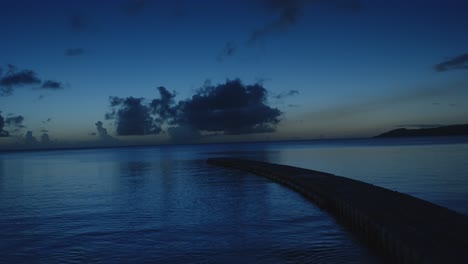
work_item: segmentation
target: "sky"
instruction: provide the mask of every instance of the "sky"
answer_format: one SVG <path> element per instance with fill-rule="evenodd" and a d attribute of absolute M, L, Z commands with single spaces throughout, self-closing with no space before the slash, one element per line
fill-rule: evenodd
<path fill-rule="evenodd" d="M 225 142 L 259 140 L 281 140 L 370 137 L 397 128 L 416 128 L 468 123 L 468 33 L 468 2 L 460 0 L 421 1 L 309 0 L 254 0 L 222 1 L 160 0 L 72 1 L 0 0 L 0 149 L 44 148 L 148 144 Z"/>

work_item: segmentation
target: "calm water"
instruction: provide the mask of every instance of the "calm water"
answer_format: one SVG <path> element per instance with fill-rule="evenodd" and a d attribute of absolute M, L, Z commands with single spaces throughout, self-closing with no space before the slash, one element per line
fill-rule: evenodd
<path fill-rule="evenodd" d="M 468 139 L 378 140 L 374 139 L 242 144 L 226 144 L 136 148 L 79 150 L 41 152 L 0 153 L 0 263 L 261 263 L 379 263 L 379 258 L 373 255 L 330 217 L 299 195 L 269 180 L 236 171 L 225 170 L 207 165 L 203 162 L 207 157 L 224 156 L 245 157 L 325 171 L 361 180 L 416 196 L 468 215 Z"/>

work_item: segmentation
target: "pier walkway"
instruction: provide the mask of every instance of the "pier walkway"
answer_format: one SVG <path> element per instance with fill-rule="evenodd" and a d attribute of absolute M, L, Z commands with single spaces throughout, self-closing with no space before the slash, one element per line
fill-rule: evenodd
<path fill-rule="evenodd" d="M 359 181 L 322 172 L 288 166 L 256 161 L 228 158 L 215 158 L 206 160 L 210 164 L 245 171 L 274 180 L 300 193 L 314 202 L 321 208 L 327 211 L 336 218 L 338 222 L 348 227 L 350 231 L 364 240 L 371 246 L 379 250 L 394 262 L 401 263 L 468 263 L 468 217 L 448 209 L 414 197 Z"/>

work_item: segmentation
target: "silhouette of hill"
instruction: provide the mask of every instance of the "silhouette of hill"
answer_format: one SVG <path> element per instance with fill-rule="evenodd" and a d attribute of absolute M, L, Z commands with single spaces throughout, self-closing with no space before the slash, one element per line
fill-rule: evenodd
<path fill-rule="evenodd" d="M 464 124 L 462 125 L 454 125 L 444 126 L 433 128 L 413 129 L 409 129 L 403 128 L 392 130 L 388 132 L 376 136 L 376 138 L 402 137 L 422 137 L 445 136 L 459 136 L 468 135 L 468 124 Z"/>

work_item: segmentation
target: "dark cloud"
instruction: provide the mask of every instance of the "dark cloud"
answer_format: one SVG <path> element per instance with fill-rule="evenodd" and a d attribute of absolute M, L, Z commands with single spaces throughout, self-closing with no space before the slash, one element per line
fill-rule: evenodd
<path fill-rule="evenodd" d="M 51 143 L 51 141 L 49 135 L 47 133 L 43 133 L 41 136 L 41 144 L 47 144 Z"/>
<path fill-rule="evenodd" d="M 177 108 L 175 106 L 174 108 L 175 100 L 175 96 L 176 96 L 175 92 L 171 93 L 166 88 L 161 86 L 162 87 L 158 87 L 158 90 L 160 97 L 159 99 L 153 99 L 150 104 L 151 108 L 153 114 L 157 115 L 161 122 L 167 121 L 172 119 L 176 116 L 177 112 Z"/>
<path fill-rule="evenodd" d="M 241 134 L 274 132 L 282 113 L 278 109 L 267 106 L 267 91 L 261 84 L 245 85 L 239 80 L 228 80 L 224 83 L 214 86 L 208 83 L 201 88 L 189 99 L 177 102 L 175 100 L 175 92 L 170 92 L 164 87 L 158 87 L 159 97 L 146 103 L 146 99 L 130 97 L 126 98 L 110 97 L 110 104 L 112 111 L 106 114 L 106 119 L 116 121 L 118 135 L 134 135 L 157 134 L 162 133 L 165 125 L 170 127 L 166 130 L 173 139 L 191 139 L 200 137 L 203 132 L 221 134 Z"/>
<path fill-rule="evenodd" d="M 57 90 L 64 89 L 63 83 L 51 80 L 46 80 L 46 82 L 45 80 L 41 86 L 41 89 L 48 90 Z"/>
<path fill-rule="evenodd" d="M 24 143 L 28 145 L 34 145 L 38 143 L 37 139 L 34 137 L 32 131 L 27 131 L 26 135 L 24 137 Z"/>
<path fill-rule="evenodd" d="M 301 106 L 300 105 L 294 104 L 288 104 L 288 107 L 292 108 L 296 108 Z"/>
<path fill-rule="evenodd" d="M 95 132 L 91 132 L 87 135 L 95 136 L 98 134 Z"/>
<path fill-rule="evenodd" d="M 0 137 L 7 137 L 9 136 L 9 132 L 4 130 L 5 122 L 5 120 L 1 114 L 0 115 Z"/>
<path fill-rule="evenodd" d="M 69 21 L 68 21 L 70 29 L 75 32 L 80 32 L 86 30 L 87 26 L 87 25 L 83 16 L 79 14 L 75 14 L 68 17 Z"/>
<path fill-rule="evenodd" d="M 282 98 L 293 96 L 299 94 L 299 91 L 297 90 L 289 90 L 291 91 L 281 93 L 275 96 L 274 97 L 274 98 L 279 99 L 284 99 Z"/>
<path fill-rule="evenodd" d="M 5 121 L 6 124 L 10 126 L 21 127 L 22 127 L 22 122 L 24 121 L 24 117 L 20 115 L 19 116 L 15 116 L 7 117 Z"/>
<path fill-rule="evenodd" d="M 128 2 L 127 0 L 123 7 L 125 12 L 130 15 L 137 15 L 141 13 L 147 8 L 150 6 L 153 1 L 154 0 L 129 0 Z"/>
<path fill-rule="evenodd" d="M 30 70 L 18 70 L 16 66 L 12 65 L 8 65 L 8 69 L 5 75 L 1 76 L 0 81 L 0 96 L 7 96 L 12 95 L 14 90 L 18 87 L 41 84 L 40 89 L 54 90 L 63 89 L 64 87 L 62 83 L 56 81 L 50 80 L 46 80 L 43 82 L 37 75 L 34 71 Z M 39 99 L 40 99 L 44 96 L 42 94 Z"/>
<path fill-rule="evenodd" d="M 107 142 L 111 142 L 116 141 L 118 140 L 108 134 L 107 129 L 103 127 L 103 123 L 100 121 L 99 121 L 95 123 L 95 125 L 97 130 L 97 134 L 95 133 L 91 133 L 94 135 L 99 135 L 100 140 L 106 141 Z"/>
<path fill-rule="evenodd" d="M 19 86 L 33 85 L 41 83 L 41 80 L 37 76 L 35 72 L 31 70 L 22 70 L 18 71 L 16 67 L 12 65 L 8 65 L 8 70 L 6 74 L 0 79 L 0 90 L 1 96 L 7 96 L 12 94 L 14 89 Z"/>
<path fill-rule="evenodd" d="M 228 80 L 226 83 L 215 86 L 206 86 L 201 89 L 190 99 L 179 103 L 180 116 L 177 117 L 177 123 L 188 126 L 200 131 L 217 132 L 221 132 L 224 134 L 241 134 L 271 132 L 275 131 L 275 127 L 279 120 L 281 113 L 278 109 L 269 107 L 266 103 L 267 95 L 267 90 L 259 84 L 249 85 L 242 84 L 240 80 Z"/>
<path fill-rule="evenodd" d="M 106 119 L 114 119 L 117 126 L 117 134 L 122 136 L 133 135 L 159 134 L 162 131 L 159 122 L 151 116 L 151 110 L 150 106 L 144 103 L 144 98 L 140 98 L 128 97 L 126 98 L 110 97 L 110 104 L 112 108 L 112 112 L 106 114 Z"/>
<path fill-rule="evenodd" d="M 230 57 L 234 55 L 237 49 L 237 44 L 233 41 L 227 41 L 225 45 L 222 50 L 218 55 L 217 57 L 217 61 L 223 61 L 226 57 Z"/>
<path fill-rule="evenodd" d="M 66 49 L 64 53 L 65 56 L 78 56 L 83 55 L 85 51 L 83 50 L 85 49 L 79 48 L 68 48 L 70 49 Z"/>
<path fill-rule="evenodd" d="M 434 66 L 435 71 L 442 72 L 448 71 L 451 70 L 468 70 L 468 53 L 466 53 L 442 62 Z"/>
<path fill-rule="evenodd" d="M 43 133 L 48 133 L 50 131 L 43 129 L 40 131 Z"/>

